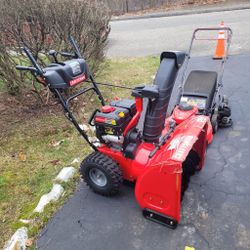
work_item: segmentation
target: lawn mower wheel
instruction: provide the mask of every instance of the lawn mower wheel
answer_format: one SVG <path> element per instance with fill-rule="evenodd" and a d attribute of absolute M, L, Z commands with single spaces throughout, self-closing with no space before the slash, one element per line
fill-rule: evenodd
<path fill-rule="evenodd" d="M 211 123 L 213 131 L 213 135 L 214 134 L 218 131 L 218 109 L 216 108 L 211 118 Z"/>

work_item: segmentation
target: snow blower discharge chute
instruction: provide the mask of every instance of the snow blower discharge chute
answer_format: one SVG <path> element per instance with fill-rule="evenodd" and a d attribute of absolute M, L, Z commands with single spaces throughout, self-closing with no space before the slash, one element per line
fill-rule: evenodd
<path fill-rule="evenodd" d="M 61 53 L 62 57 L 70 57 L 65 61 L 59 63 L 56 55 L 60 53 L 53 51 L 49 53 L 54 59 L 53 63 L 44 68 L 39 65 L 28 48 L 24 48 L 25 53 L 31 62 L 32 66 L 17 66 L 17 70 L 28 70 L 37 78 L 39 82 L 48 87 L 58 99 L 63 107 L 66 115 L 94 151 L 82 161 L 80 171 L 85 181 L 93 191 L 101 195 L 110 196 L 117 194 L 123 180 L 135 183 L 135 196 L 146 218 L 172 228 L 176 227 L 180 220 L 180 212 L 181 202 L 185 191 L 188 187 L 191 175 L 202 169 L 207 145 L 211 143 L 214 134 L 219 127 L 226 127 L 231 125 L 231 111 L 226 97 L 221 95 L 222 77 L 232 34 L 231 29 L 227 27 L 219 28 L 199 28 L 194 31 L 190 47 L 188 53 L 180 52 L 163 52 L 160 57 L 160 65 L 154 81 L 152 85 L 139 86 L 132 89 L 132 99 L 124 99 L 114 100 L 109 104 L 105 104 L 104 99 L 98 87 L 100 83 L 95 82 L 85 61 L 82 57 L 76 43 L 71 36 L 69 40 L 75 53 Z M 225 44 L 228 44 L 221 59 L 221 68 L 218 73 L 214 71 L 194 70 L 188 73 L 188 77 L 183 77 L 177 102 L 169 117 L 167 112 L 171 95 L 179 70 L 183 64 L 185 74 L 190 57 L 193 42 L 197 37 L 197 33 L 203 31 L 226 32 Z M 82 129 L 69 107 L 70 102 L 79 96 L 88 92 L 93 90 L 101 102 L 101 108 L 94 111 L 90 118 L 88 126 L 92 126 L 96 134 L 96 141 L 91 141 L 87 131 Z M 83 87 L 74 94 L 66 98 L 63 92 L 83 83 Z M 123 87 L 109 84 L 103 84 L 112 86 Z"/>

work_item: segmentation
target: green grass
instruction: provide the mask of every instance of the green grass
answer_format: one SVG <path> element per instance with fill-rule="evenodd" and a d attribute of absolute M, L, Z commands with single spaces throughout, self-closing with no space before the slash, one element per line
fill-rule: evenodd
<path fill-rule="evenodd" d="M 0 92 L 4 91 L 4 85 L 2 81 L 0 79 Z"/>
<path fill-rule="evenodd" d="M 159 65 L 159 57 L 141 57 L 143 58 L 115 59 L 111 60 L 107 60 L 104 64 L 104 70 L 100 72 L 96 80 L 98 81 L 109 82 L 118 85 L 122 85 L 126 86 L 131 87 L 142 84 L 148 84 L 153 82 L 152 77 L 154 76 Z M 102 90 L 105 96 L 109 96 L 109 98 L 113 98 L 117 95 L 122 98 L 131 98 L 131 91 L 124 90 L 113 88 L 105 87 L 101 87 Z"/>
<path fill-rule="evenodd" d="M 61 126 L 66 123 L 64 117 L 60 116 L 57 117 L 51 116 L 42 119 L 30 120 L 18 125 L 7 138 L 1 141 L 1 145 L 0 160 L 1 164 L 0 171 L 0 216 L 1 222 L 0 227 L 1 241 L 4 240 L 20 226 L 19 219 L 29 219 L 34 217 L 32 212 L 40 198 L 42 194 L 49 192 L 52 186 L 52 182 L 55 177 L 62 167 L 69 165 L 72 160 L 76 157 L 85 155 L 89 150 L 75 131 L 69 126 L 66 128 Z M 64 141 L 58 148 L 53 146 L 53 142 L 58 141 L 63 139 Z M 54 159 L 59 163 L 53 164 Z M 27 160 L 22 159 L 25 154 Z"/>
<path fill-rule="evenodd" d="M 11 236 L 16 229 L 23 225 L 18 219 L 30 219 L 33 221 L 28 225 L 29 231 L 29 237 L 34 237 L 54 213 L 65 201 L 69 195 L 75 188 L 75 182 L 80 178 L 78 173 L 72 183 L 64 184 L 66 192 L 61 200 L 46 207 L 45 212 L 41 214 L 34 214 L 33 211 L 42 195 L 50 191 L 54 179 L 62 167 L 69 165 L 72 160 L 76 157 L 84 158 L 91 150 L 62 114 L 54 115 L 48 114 L 48 115 L 20 122 L 9 129 L 10 130 L 0 142 L 0 245 L 0 249 L 6 240 Z M 116 84 L 121 84 L 127 86 L 135 86 L 142 83 L 148 83 L 152 82 L 152 76 L 154 75 L 159 64 L 159 59 L 154 57 L 148 57 L 144 58 L 138 58 L 107 60 L 104 65 L 104 70 L 98 74 L 97 81 L 110 82 Z M 116 96 L 131 98 L 131 91 L 126 91 L 119 89 L 104 87 L 100 87 L 106 99 L 112 99 Z M 57 148 L 52 145 L 55 141 L 64 140 L 62 144 Z M 55 165 L 53 161 L 58 161 Z"/>

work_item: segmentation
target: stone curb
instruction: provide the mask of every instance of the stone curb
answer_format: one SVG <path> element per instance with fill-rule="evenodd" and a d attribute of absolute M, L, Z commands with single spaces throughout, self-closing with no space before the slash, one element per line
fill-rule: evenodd
<path fill-rule="evenodd" d="M 34 212 L 41 213 L 42 213 L 46 205 L 50 203 L 50 202 L 57 201 L 62 195 L 64 191 L 64 188 L 59 184 L 55 182 L 67 182 L 73 177 L 76 172 L 76 168 L 69 166 L 71 167 L 64 167 L 59 173 L 54 180 L 55 183 L 54 183 L 52 188 L 50 192 L 46 194 L 45 194 L 41 197 L 37 206 L 34 210 Z M 17 230 L 6 244 L 4 247 L 4 250 L 25 250 L 26 248 L 26 241 L 28 238 L 28 228 L 26 227 L 22 227 Z M 29 220 L 27 220 L 21 219 L 20 221 L 26 224 L 29 224 Z M 72 161 L 75 162 L 79 162 L 78 158 L 77 158 Z"/>
<path fill-rule="evenodd" d="M 41 197 L 39 202 L 37 206 L 34 210 L 34 212 L 40 213 L 43 212 L 46 205 L 53 201 L 57 201 L 61 196 L 63 194 L 64 188 L 59 184 L 53 184 L 53 186 L 50 192 L 46 194 L 45 194 Z"/>
<path fill-rule="evenodd" d="M 63 182 L 67 182 L 73 177 L 76 172 L 76 169 L 74 167 L 68 166 L 70 167 L 64 167 L 60 172 L 55 179 L 55 181 Z"/>
<path fill-rule="evenodd" d="M 52 188 L 50 192 L 46 194 L 45 194 L 41 197 L 39 202 L 37 206 L 34 210 L 34 212 L 38 212 L 39 213 L 43 212 L 44 209 L 46 205 L 53 201 L 57 201 L 60 198 L 64 191 L 64 188 L 59 184 L 55 182 L 68 182 L 74 175 L 76 171 L 77 170 L 73 167 L 69 166 L 70 167 L 65 167 L 61 169 L 61 170 L 54 180 L 55 183 L 54 183 Z"/>
<path fill-rule="evenodd" d="M 26 248 L 26 241 L 28 238 L 28 229 L 26 227 L 22 227 L 17 230 L 6 244 L 4 247 L 4 250 L 25 250 Z"/>
<path fill-rule="evenodd" d="M 139 19 L 158 18 L 164 17 L 179 16 L 186 15 L 199 14 L 203 14 L 217 12 L 231 11 L 238 10 L 243 10 L 250 9 L 250 4 L 247 4 L 242 6 L 224 7 L 217 7 L 205 9 L 198 9 L 184 10 L 164 12 L 152 13 L 135 16 L 122 16 L 112 17 L 111 20 L 112 22 L 119 21 L 135 20 Z"/>

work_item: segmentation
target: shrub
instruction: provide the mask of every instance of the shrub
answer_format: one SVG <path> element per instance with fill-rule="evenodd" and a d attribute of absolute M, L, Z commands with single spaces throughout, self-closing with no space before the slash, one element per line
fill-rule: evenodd
<path fill-rule="evenodd" d="M 108 10 L 102 2 L 89 0 L 17 0 L 0 0 L 0 81 L 4 83 L 10 94 L 17 94 L 21 88 L 28 85 L 23 84 L 24 80 L 28 81 L 23 72 L 16 72 L 15 67 L 16 63 L 27 64 L 28 62 L 23 55 L 20 47 L 27 46 L 38 59 L 38 54 L 40 63 L 44 64 L 49 61 L 46 55 L 47 51 L 52 48 L 56 50 L 67 51 L 70 47 L 68 41 L 69 34 L 73 36 L 79 45 L 82 54 L 89 63 L 93 74 L 97 71 L 104 58 L 104 51 L 106 44 L 109 31 L 109 25 L 110 15 Z"/>

